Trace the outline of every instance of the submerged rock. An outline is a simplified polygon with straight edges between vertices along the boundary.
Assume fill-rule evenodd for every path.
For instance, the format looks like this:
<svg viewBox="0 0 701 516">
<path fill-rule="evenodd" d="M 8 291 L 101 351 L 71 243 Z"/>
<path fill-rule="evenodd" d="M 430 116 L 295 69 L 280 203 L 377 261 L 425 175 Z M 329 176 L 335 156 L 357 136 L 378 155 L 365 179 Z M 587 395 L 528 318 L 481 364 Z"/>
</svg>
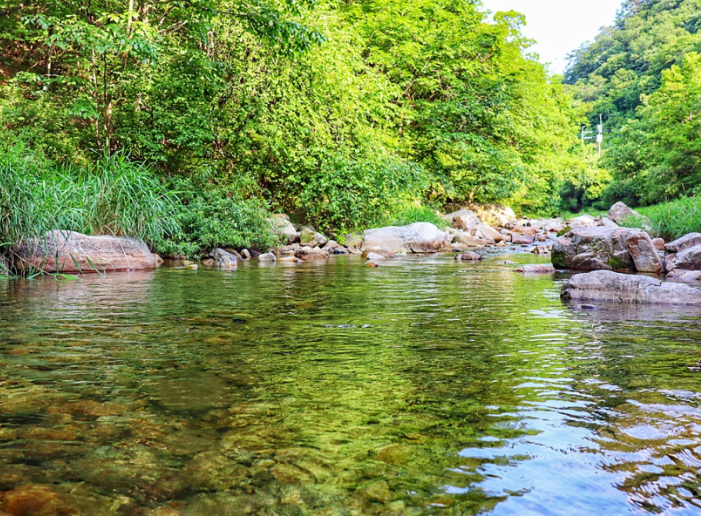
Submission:
<svg viewBox="0 0 701 516">
<path fill-rule="evenodd" d="M 154 269 L 158 267 L 159 262 L 143 241 L 134 238 L 110 236 L 87 236 L 76 232 L 55 230 L 47 233 L 43 238 L 26 240 L 14 249 L 15 256 L 14 265 L 20 271 L 26 272 L 36 269 L 49 273 L 60 273 L 75 274 L 82 273 Z"/>
<path fill-rule="evenodd" d="M 450 249 L 450 239 L 449 234 L 439 230 L 434 224 L 419 222 L 401 227 L 388 227 L 368 230 L 364 234 L 363 251 L 386 251 L 396 253 L 403 249 L 413 253 L 432 253 Z"/>
<path fill-rule="evenodd" d="M 15 516 L 66 516 L 76 514 L 77 510 L 65 501 L 63 497 L 49 486 L 37 484 L 25 485 L 4 493 L 1 498 L 2 502 L 0 510 Z"/>
<path fill-rule="evenodd" d="M 607 271 L 595 271 L 590 273 L 574 275 L 562 288 L 562 299 L 570 300 L 609 301 L 619 303 L 644 304 L 661 304 L 691 306 L 701 306 L 701 288 L 696 288 L 682 283 L 664 282 L 658 279 L 647 276 L 628 275 Z"/>
</svg>

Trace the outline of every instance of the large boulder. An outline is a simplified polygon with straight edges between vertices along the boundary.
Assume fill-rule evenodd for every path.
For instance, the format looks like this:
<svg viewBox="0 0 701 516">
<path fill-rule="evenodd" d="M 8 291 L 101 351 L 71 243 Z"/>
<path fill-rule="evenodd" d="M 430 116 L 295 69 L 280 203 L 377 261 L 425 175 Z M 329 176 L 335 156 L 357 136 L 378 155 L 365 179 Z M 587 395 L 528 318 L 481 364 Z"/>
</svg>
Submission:
<svg viewBox="0 0 701 516">
<path fill-rule="evenodd" d="M 404 250 L 414 253 L 432 253 L 450 249 L 450 238 L 448 234 L 440 230 L 431 223 L 420 222 L 401 227 L 386 227 L 364 231 L 363 250 L 384 250 L 396 253 Z"/>
<path fill-rule="evenodd" d="M 653 273 L 662 273 L 664 269 L 662 262 L 648 234 L 636 229 L 599 227 L 573 229 L 554 242 L 552 254 L 552 262 L 556 267 L 580 270 L 626 270 Z"/>
<path fill-rule="evenodd" d="M 473 210 L 462 209 L 461 210 L 445 215 L 442 218 L 450 223 L 453 228 L 468 231 L 474 227 L 482 224 L 482 221 L 477 216 Z"/>
<path fill-rule="evenodd" d="M 609 211 L 609 219 L 619 225 L 628 217 L 642 217 L 639 213 L 632 209 L 622 202 L 618 202 L 611 207 Z"/>
<path fill-rule="evenodd" d="M 273 226 L 274 233 L 279 236 L 284 244 L 291 244 L 300 240 L 300 236 L 294 226 L 290 221 L 289 215 L 281 214 L 275 214 L 270 220 Z"/>
<path fill-rule="evenodd" d="M 87 236 L 76 232 L 55 230 L 49 232 L 42 238 L 27 240 L 14 248 L 14 266 L 19 271 L 29 272 L 34 269 L 50 273 L 60 273 L 75 274 L 82 273 L 156 269 L 161 263 L 143 241 L 134 238 L 111 236 Z"/>
<path fill-rule="evenodd" d="M 562 288 L 562 298 L 566 300 L 607 301 L 621 303 L 644 304 L 662 304 L 696 306 L 701 306 L 701 289 L 680 283 L 664 282 L 660 280 L 646 276 L 627 275 L 608 271 L 596 271 L 585 274 L 579 274 L 572 277 Z"/>
</svg>

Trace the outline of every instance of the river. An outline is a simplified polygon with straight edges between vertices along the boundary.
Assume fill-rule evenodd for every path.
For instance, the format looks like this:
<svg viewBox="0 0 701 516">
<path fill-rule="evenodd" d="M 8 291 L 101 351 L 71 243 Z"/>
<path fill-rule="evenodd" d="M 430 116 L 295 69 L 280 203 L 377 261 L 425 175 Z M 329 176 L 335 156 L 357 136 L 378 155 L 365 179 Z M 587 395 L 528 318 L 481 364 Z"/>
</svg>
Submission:
<svg viewBox="0 0 701 516">
<path fill-rule="evenodd" d="M 162 268 L 157 271 L 86 276 L 77 280 L 38 279 L 0 282 L 0 487 L 3 514 L 103 516 L 376 515 L 605 515 L 643 514 L 698 515 L 701 510 L 701 311 L 674 308 L 564 305 L 558 296 L 565 274 L 525 277 L 503 262 L 544 263 L 548 259 L 512 254 L 491 256 L 481 263 L 459 263 L 445 255 L 399 258 L 372 270 L 352 256 L 298 266 L 243 266 L 232 272 Z"/>
</svg>

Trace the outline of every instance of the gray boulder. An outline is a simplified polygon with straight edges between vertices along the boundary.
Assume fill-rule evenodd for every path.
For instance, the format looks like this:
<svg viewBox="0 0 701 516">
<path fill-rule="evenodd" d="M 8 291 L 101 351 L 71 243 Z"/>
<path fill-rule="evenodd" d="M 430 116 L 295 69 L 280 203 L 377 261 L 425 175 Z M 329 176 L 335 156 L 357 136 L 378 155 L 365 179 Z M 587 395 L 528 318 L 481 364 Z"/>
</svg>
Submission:
<svg viewBox="0 0 701 516">
<path fill-rule="evenodd" d="M 692 306 L 701 306 L 701 289 L 680 283 L 666 282 L 646 276 L 627 275 L 608 271 L 597 271 L 584 274 L 579 274 L 572 277 L 563 287 L 561 296 L 565 300 L 607 301 L 619 303 L 642 304 L 662 304 Z"/>
<path fill-rule="evenodd" d="M 624 270 L 653 273 L 662 273 L 664 269 L 662 262 L 648 234 L 636 229 L 599 227 L 573 229 L 554 242 L 552 253 L 552 262 L 555 267 L 579 270 Z"/>
<path fill-rule="evenodd" d="M 214 266 L 221 269 L 232 269 L 237 268 L 238 264 L 236 256 L 222 249 L 218 248 L 214 248 L 210 253 L 210 255 L 214 261 Z"/>
<path fill-rule="evenodd" d="M 362 250 L 383 250 L 396 253 L 403 249 L 413 253 L 432 253 L 450 249 L 450 239 L 449 234 L 439 230 L 434 224 L 420 222 L 401 227 L 387 227 L 365 231 Z"/>
</svg>

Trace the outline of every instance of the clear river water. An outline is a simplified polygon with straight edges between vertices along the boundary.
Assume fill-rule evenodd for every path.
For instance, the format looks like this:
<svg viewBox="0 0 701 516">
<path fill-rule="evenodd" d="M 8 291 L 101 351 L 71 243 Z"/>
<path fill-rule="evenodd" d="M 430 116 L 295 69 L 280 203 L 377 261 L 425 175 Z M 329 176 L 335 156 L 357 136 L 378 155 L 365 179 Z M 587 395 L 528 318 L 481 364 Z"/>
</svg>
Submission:
<svg viewBox="0 0 701 516">
<path fill-rule="evenodd" d="M 163 268 L 156 271 L 86 276 L 78 280 L 0 281 L 0 512 L 19 516 L 122 515 L 146 516 L 345 515 L 558 515 L 701 514 L 701 311 L 658 307 L 564 305 L 558 296 L 565 275 L 524 277 L 503 260 L 536 263 L 548 260 L 514 254 L 496 255 L 476 264 L 455 262 L 450 255 L 399 258 L 372 270 L 354 256 L 298 266 L 243 266 L 233 272 Z"/>
</svg>

